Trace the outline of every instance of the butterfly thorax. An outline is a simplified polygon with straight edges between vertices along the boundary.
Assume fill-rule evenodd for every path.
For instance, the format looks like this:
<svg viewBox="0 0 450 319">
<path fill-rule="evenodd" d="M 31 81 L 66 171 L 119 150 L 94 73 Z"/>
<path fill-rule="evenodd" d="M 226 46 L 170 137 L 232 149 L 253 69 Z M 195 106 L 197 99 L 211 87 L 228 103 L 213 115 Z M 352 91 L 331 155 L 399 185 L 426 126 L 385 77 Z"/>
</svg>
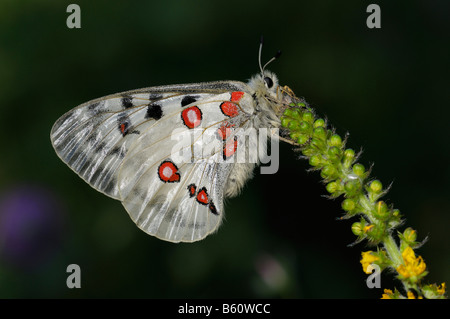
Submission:
<svg viewBox="0 0 450 319">
<path fill-rule="evenodd" d="M 263 73 L 253 76 L 248 83 L 248 87 L 250 90 L 252 101 L 242 101 L 241 106 L 248 115 L 250 120 L 248 125 L 259 134 L 260 129 L 267 129 L 271 134 L 277 134 L 272 131 L 280 127 L 280 116 L 293 100 L 294 96 L 293 92 L 288 88 L 279 86 L 277 78 L 275 74 L 269 71 L 264 71 Z M 232 197 L 237 196 L 245 183 L 252 175 L 255 166 L 259 164 L 259 156 L 248 154 L 248 158 L 257 158 L 258 162 L 236 163 L 231 171 L 225 187 L 225 197 Z M 247 141 L 246 149 L 248 153 L 257 152 L 261 146 L 267 149 L 267 141 L 260 134 L 258 137 L 258 144 L 254 143 L 254 140 Z M 265 149 L 262 153 L 267 154 Z"/>
</svg>

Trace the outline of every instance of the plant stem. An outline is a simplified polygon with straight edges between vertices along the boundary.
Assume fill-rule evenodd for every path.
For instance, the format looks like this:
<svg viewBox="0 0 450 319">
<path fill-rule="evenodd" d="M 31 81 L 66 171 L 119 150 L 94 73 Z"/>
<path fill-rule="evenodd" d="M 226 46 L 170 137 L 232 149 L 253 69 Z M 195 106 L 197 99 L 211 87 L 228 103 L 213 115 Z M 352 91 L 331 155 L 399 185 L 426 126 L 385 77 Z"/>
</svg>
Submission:
<svg viewBox="0 0 450 319">
<path fill-rule="evenodd" d="M 400 251 L 392 235 L 387 235 L 389 236 L 386 236 L 384 241 L 383 244 L 385 249 L 390 257 L 393 264 L 392 267 L 396 268 L 399 266 L 403 263 L 403 259 L 401 255 Z"/>
</svg>

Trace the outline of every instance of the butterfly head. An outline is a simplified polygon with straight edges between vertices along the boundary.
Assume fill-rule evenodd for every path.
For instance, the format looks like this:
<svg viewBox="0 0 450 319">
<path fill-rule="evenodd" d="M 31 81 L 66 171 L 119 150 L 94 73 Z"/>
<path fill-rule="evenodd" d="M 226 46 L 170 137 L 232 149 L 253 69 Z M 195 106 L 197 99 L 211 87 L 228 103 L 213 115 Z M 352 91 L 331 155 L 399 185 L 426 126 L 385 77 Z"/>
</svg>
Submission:
<svg viewBox="0 0 450 319">
<path fill-rule="evenodd" d="M 292 102 L 296 98 L 294 93 L 289 87 L 280 85 L 277 77 L 272 71 L 265 70 L 259 74 L 256 74 L 250 81 L 250 86 L 254 88 L 256 96 L 272 102 L 278 104 L 288 104 Z"/>
<path fill-rule="evenodd" d="M 280 57 L 282 51 L 278 50 L 277 52 L 269 61 L 262 65 L 261 61 L 263 41 L 263 37 L 261 37 L 259 51 L 258 59 L 260 71 L 260 75 L 256 75 L 256 76 L 252 78 L 251 83 L 255 89 L 256 96 L 260 95 L 266 99 L 271 101 L 277 104 L 281 102 L 281 104 L 289 104 L 295 97 L 295 95 L 289 87 L 285 86 L 283 87 L 279 86 L 278 80 L 277 76 L 273 73 L 265 69 L 269 64 Z"/>
<path fill-rule="evenodd" d="M 257 89 L 257 91 L 264 92 L 265 97 L 270 97 L 275 98 L 277 94 L 278 88 L 279 85 L 277 76 L 272 72 L 267 70 L 265 70 L 260 74 L 258 74 L 253 78 L 255 86 Z"/>
</svg>

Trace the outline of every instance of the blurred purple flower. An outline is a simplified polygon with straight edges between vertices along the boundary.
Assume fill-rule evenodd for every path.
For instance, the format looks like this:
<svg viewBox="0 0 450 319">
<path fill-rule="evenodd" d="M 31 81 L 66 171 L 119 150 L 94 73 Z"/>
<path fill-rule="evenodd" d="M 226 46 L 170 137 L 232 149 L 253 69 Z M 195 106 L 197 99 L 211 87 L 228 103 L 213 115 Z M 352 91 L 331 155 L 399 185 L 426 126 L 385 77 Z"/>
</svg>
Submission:
<svg viewBox="0 0 450 319">
<path fill-rule="evenodd" d="M 286 287 L 288 279 L 288 275 L 285 269 L 281 263 L 277 259 L 271 255 L 266 253 L 262 253 L 256 260 L 256 269 L 262 279 L 269 287 L 275 291 L 281 291 Z"/>
<path fill-rule="evenodd" d="M 0 258 L 9 265 L 26 269 L 31 269 L 41 264 L 47 260 L 60 248 L 62 239 L 63 229 L 64 213 L 58 200 L 55 194 L 41 186 L 35 186 L 26 185 L 3 191 L 0 195 Z"/>
</svg>

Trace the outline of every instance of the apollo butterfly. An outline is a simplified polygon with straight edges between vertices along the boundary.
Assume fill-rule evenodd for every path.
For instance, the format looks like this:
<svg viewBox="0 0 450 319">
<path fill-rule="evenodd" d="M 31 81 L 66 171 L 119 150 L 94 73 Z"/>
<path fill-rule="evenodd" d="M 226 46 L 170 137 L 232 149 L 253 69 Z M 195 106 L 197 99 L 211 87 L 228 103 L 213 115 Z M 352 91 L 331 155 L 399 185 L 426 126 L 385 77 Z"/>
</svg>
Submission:
<svg viewBox="0 0 450 319">
<path fill-rule="evenodd" d="M 277 129 L 280 125 L 279 117 L 295 97 L 289 87 L 281 87 L 275 74 L 264 69 L 276 56 L 262 67 L 260 62 L 260 73 L 252 77 L 248 83 L 236 81 L 223 81 L 150 87 L 110 95 L 84 103 L 68 112 L 56 121 L 51 131 L 51 141 L 58 156 L 74 171 L 95 189 L 115 199 L 120 200 L 134 222 L 146 233 L 171 242 L 192 242 L 200 240 L 217 230 L 224 216 L 224 198 L 236 196 L 246 181 L 250 178 L 257 161 L 249 162 L 236 160 L 239 151 L 247 158 L 258 148 L 254 141 L 246 139 L 239 133 L 253 128 L 257 135 L 260 128 Z M 218 146 L 205 153 L 205 147 L 213 145 Z M 186 155 L 183 161 L 178 155 L 181 151 Z"/>
</svg>

